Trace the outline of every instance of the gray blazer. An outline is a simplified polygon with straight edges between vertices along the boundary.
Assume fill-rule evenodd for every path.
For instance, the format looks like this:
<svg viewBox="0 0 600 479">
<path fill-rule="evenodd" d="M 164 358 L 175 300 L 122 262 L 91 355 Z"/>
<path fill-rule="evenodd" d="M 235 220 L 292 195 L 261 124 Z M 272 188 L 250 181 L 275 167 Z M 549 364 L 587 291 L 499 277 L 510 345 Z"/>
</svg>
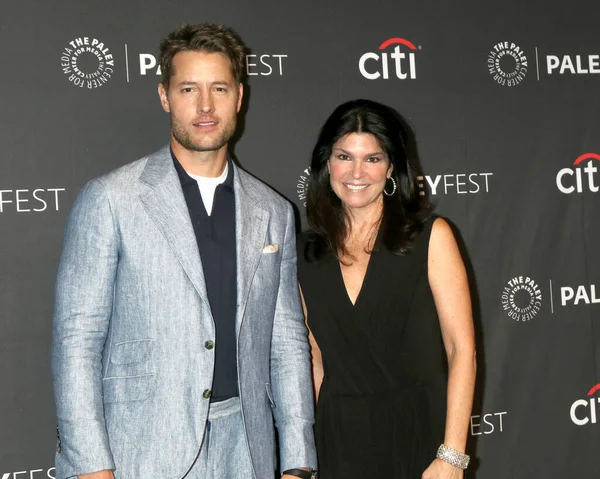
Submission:
<svg viewBox="0 0 600 479">
<path fill-rule="evenodd" d="M 181 479 L 192 464 L 202 443 L 209 403 L 202 393 L 212 387 L 214 351 L 204 347 L 205 341 L 215 339 L 215 326 L 210 310 L 198 247 L 181 187 L 168 146 L 151 155 L 89 182 L 77 197 L 68 222 L 57 280 L 53 336 L 52 368 L 60 438 L 56 456 L 56 478 L 62 479 L 103 469 L 115 469 L 117 479 Z M 317 467 L 313 435 L 313 405 L 309 352 L 296 278 L 295 228 L 291 206 L 267 186 L 238 168 L 234 168 L 237 248 L 237 345 L 238 380 L 247 441 L 257 479 L 273 478 L 276 461 L 273 421 L 278 430 L 281 470 L 302 466 Z"/>
</svg>

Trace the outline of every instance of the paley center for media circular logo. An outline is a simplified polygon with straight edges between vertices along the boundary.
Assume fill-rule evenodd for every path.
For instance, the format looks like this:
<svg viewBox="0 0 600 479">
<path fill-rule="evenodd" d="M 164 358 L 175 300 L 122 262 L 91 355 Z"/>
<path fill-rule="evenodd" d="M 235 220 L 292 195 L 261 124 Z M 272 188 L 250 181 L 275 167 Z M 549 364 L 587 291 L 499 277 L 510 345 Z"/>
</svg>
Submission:
<svg viewBox="0 0 600 479">
<path fill-rule="evenodd" d="M 114 59 L 108 47 L 98 39 L 90 37 L 78 37 L 69 42 L 61 54 L 61 66 L 63 73 L 67 76 L 69 81 L 74 85 L 81 88 L 94 89 L 103 86 L 112 76 L 114 72 Z"/>
<path fill-rule="evenodd" d="M 487 65 L 489 72 L 497 83 L 503 86 L 516 86 L 523 80 L 528 70 L 528 60 L 522 49 L 516 44 L 509 42 L 499 42 L 493 47 L 488 56 Z"/>
<path fill-rule="evenodd" d="M 503 309 L 509 317 L 518 322 L 523 322 L 528 321 L 535 317 L 539 312 L 542 304 L 542 295 L 541 290 L 537 283 L 529 277 L 522 276 L 518 276 L 509 280 L 503 289 L 501 297 L 501 301 Z"/>
<path fill-rule="evenodd" d="M 306 204 L 307 191 L 310 175 L 311 167 L 307 167 L 298 178 L 296 187 L 296 191 L 298 198 L 302 203 L 305 208 Z"/>
</svg>

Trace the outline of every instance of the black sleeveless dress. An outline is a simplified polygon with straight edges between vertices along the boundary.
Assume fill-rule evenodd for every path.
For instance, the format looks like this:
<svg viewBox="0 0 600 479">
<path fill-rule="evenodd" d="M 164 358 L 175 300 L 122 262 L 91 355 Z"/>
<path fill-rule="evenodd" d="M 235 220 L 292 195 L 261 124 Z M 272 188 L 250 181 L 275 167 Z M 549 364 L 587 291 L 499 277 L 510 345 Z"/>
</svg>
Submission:
<svg viewBox="0 0 600 479">
<path fill-rule="evenodd" d="M 347 295 L 339 263 L 332 253 L 317 262 L 310 262 L 305 258 L 306 234 L 300 235 L 298 242 L 298 276 L 306 303 L 308 324 L 322 352 L 324 376 L 316 411 L 315 431 L 319 464 L 319 474 L 321 479 L 418 479 L 434 459 L 439 445 L 443 442 L 446 408 L 447 365 L 438 318 L 428 280 L 427 270 L 428 248 L 432 225 L 435 218 L 430 218 L 414 241 L 411 251 L 404 255 L 396 255 L 377 245 L 370 259 L 361 290 L 354 306 Z"/>
</svg>

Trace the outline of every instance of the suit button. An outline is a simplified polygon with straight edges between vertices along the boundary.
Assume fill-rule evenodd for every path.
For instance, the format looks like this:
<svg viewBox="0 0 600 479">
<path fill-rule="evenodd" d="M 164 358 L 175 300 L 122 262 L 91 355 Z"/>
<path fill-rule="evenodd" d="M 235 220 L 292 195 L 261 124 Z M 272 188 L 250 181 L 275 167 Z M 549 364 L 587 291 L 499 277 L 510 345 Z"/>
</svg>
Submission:
<svg viewBox="0 0 600 479">
<path fill-rule="evenodd" d="M 213 349 L 214 347 L 214 342 L 211 340 L 207 340 L 205 343 L 205 348 L 209 350 Z"/>
<path fill-rule="evenodd" d="M 205 389 L 203 393 L 203 397 L 206 399 L 210 398 L 212 394 L 212 391 L 209 389 Z"/>
</svg>

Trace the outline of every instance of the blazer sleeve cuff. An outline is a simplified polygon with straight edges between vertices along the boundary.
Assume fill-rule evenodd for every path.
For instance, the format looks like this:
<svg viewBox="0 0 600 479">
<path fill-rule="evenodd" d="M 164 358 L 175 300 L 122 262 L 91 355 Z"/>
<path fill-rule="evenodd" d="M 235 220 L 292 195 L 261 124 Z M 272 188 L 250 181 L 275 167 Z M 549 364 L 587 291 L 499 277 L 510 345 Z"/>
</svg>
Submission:
<svg viewBox="0 0 600 479">
<path fill-rule="evenodd" d="M 115 465 L 108 441 L 104 421 L 86 419 L 73 421 L 65 420 L 59 421 L 59 437 L 55 459 L 56 479 L 66 479 L 75 477 L 79 475 L 106 470 L 115 470 Z"/>
<path fill-rule="evenodd" d="M 284 431 L 279 431 L 280 465 L 281 471 L 289 470 L 294 468 L 309 467 L 313 469 L 317 469 L 317 459 L 313 433 L 312 424 L 303 429 L 305 431 L 295 431 L 284 429 Z M 304 445 L 304 447 L 298 447 L 299 444 Z"/>
</svg>

